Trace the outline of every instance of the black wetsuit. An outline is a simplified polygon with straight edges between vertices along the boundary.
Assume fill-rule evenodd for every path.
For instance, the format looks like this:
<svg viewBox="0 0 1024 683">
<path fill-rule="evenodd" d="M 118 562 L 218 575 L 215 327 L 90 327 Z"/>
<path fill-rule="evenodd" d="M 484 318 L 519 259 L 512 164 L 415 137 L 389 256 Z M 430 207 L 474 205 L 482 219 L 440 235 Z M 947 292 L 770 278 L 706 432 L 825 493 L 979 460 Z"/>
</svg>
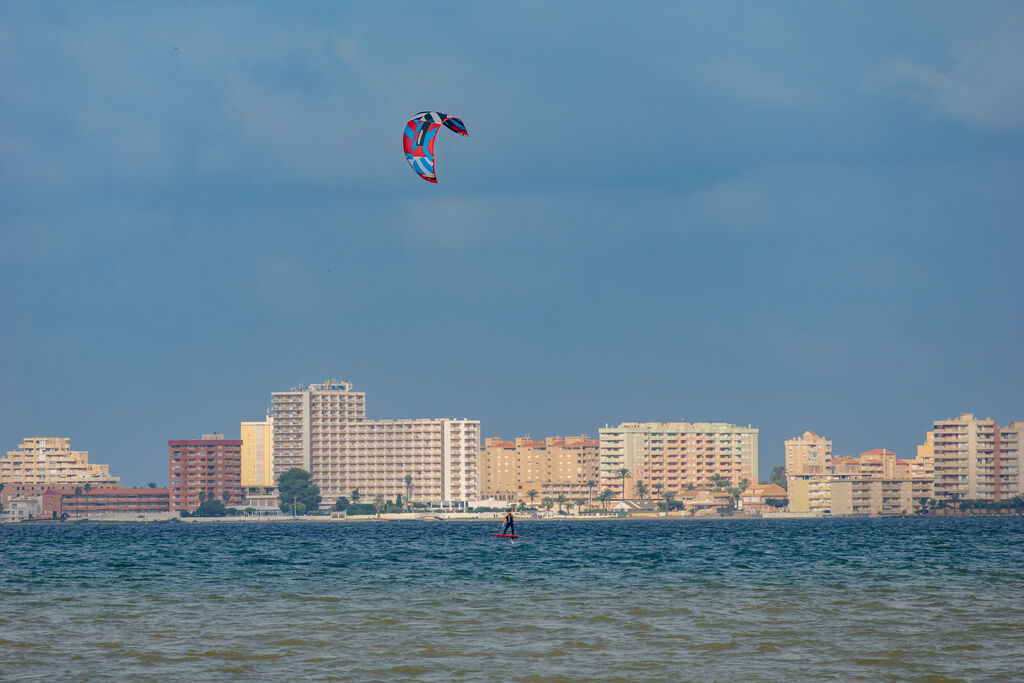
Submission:
<svg viewBox="0 0 1024 683">
<path fill-rule="evenodd" d="M 507 534 L 515 535 L 513 514 L 510 511 L 506 516 L 502 534 Z"/>
</svg>

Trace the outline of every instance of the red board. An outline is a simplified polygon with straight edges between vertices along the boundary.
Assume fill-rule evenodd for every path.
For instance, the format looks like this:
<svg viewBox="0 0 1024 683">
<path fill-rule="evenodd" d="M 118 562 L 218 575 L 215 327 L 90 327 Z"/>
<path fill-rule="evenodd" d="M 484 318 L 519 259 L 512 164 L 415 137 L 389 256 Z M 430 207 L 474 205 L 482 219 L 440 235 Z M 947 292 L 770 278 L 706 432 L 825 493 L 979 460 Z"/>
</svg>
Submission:
<svg viewBox="0 0 1024 683">
<path fill-rule="evenodd" d="M 492 534 L 497 537 L 512 538 L 517 538 L 520 536 L 516 535 L 503 534 L 499 534 L 495 533 L 497 534 Z"/>
</svg>

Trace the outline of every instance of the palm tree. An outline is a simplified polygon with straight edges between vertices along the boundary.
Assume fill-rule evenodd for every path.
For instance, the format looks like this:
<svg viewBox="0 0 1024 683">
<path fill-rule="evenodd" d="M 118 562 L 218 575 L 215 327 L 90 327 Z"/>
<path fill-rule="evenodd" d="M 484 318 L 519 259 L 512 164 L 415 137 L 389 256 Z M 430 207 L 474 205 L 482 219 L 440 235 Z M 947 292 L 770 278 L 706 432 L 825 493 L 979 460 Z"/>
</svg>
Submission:
<svg viewBox="0 0 1024 683">
<path fill-rule="evenodd" d="M 772 468 L 769 481 L 778 485 L 788 492 L 788 475 L 785 466 L 781 465 L 778 465 Z"/>
<path fill-rule="evenodd" d="M 559 514 L 565 514 L 563 509 L 568 499 L 564 494 L 559 494 L 555 501 L 559 506 Z"/>
<path fill-rule="evenodd" d="M 405 474 L 406 494 L 406 504 L 408 509 L 412 510 L 412 505 L 411 498 L 412 494 L 413 478 L 411 474 Z"/>
<path fill-rule="evenodd" d="M 739 482 L 737 486 L 738 489 L 741 494 L 747 490 L 751 484 L 750 480 L 746 478 L 742 478 Z"/>
<path fill-rule="evenodd" d="M 585 485 L 587 486 L 589 491 L 588 502 L 588 507 L 592 507 L 593 493 L 593 489 L 597 486 L 597 482 L 591 479 L 587 481 Z"/>
<path fill-rule="evenodd" d="M 715 490 L 720 490 L 727 486 L 731 483 L 729 479 L 717 473 L 716 473 L 711 476 L 711 483 Z"/>
<path fill-rule="evenodd" d="M 147 484 L 148 488 L 154 489 L 158 487 L 158 484 L 155 482 L 150 482 Z"/>
<path fill-rule="evenodd" d="M 575 505 L 575 504 L 572 500 L 568 500 L 565 504 L 566 514 L 571 514 L 572 509 Z"/>
<path fill-rule="evenodd" d="M 383 494 L 376 494 L 374 501 L 374 506 L 379 520 L 381 512 L 385 506 L 385 500 Z"/>
<path fill-rule="evenodd" d="M 91 482 L 87 481 L 84 486 L 86 509 L 86 516 L 88 516 L 90 505 L 89 495 L 88 495 L 92 488 Z"/>
<path fill-rule="evenodd" d="M 534 489 L 531 489 L 526 492 L 526 494 L 530 499 L 531 508 L 532 507 L 535 499 L 536 495 L 538 495 L 538 491 Z"/>
<path fill-rule="evenodd" d="M 666 491 L 663 495 L 665 502 L 665 509 L 666 513 L 669 511 L 671 503 L 674 501 L 675 495 L 674 491 Z"/>
<path fill-rule="evenodd" d="M 542 507 L 546 508 L 549 512 L 554 505 L 555 501 L 550 497 L 544 497 L 541 502 Z"/>
<path fill-rule="evenodd" d="M 607 505 L 614 497 L 614 492 L 610 489 L 606 489 L 599 497 L 604 509 L 607 510 Z"/>
<path fill-rule="evenodd" d="M 579 498 L 575 500 L 577 508 L 581 513 L 584 509 L 584 503 L 586 502 L 585 499 Z"/>
<path fill-rule="evenodd" d="M 626 491 L 625 486 L 625 482 L 626 478 L 631 476 L 630 469 L 623 467 L 617 471 L 618 476 L 622 478 L 622 494 L 621 499 L 625 500 L 625 495 Z"/>
<path fill-rule="evenodd" d="M 661 482 L 656 482 L 652 487 L 655 492 L 660 498 L 665 485 Z"/>
<path fill-rule="evenodd" d="M 648 491 L 647 486 L 642 480 L 638 480 L 635 484 L 635 490 L 643 501 Z"/>
</svg>

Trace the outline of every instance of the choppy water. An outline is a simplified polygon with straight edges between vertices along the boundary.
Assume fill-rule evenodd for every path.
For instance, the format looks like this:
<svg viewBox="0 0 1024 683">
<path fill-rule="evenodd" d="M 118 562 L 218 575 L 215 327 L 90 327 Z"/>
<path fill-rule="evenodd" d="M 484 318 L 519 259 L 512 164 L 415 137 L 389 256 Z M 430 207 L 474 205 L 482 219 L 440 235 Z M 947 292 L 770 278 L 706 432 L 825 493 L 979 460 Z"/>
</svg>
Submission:
<svg viewBox="0 0 1024 683">
<path fill-rule="evenodd" d="M 351 680 L 758 680 L 803 679 L 1018 680 L 1024 675 L 1024 518 L 963 519 L 587 522 L 519 523 L 522 539 L 513 545 L 491 536 L 499 523 L 331 523 L 0 526 L 0 679 L 256 680 L 313 678 Z"/>
</svg>

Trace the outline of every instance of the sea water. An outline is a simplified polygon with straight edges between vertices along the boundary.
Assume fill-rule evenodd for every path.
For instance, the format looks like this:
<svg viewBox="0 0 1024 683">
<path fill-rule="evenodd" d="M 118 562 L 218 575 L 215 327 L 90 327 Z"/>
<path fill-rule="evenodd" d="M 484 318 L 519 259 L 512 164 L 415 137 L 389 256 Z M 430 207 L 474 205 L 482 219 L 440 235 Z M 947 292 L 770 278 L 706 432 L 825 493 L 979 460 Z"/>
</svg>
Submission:
<svg viewBox="0 0 1024 683">
<path fill-rule="evenodd" d="M 901 518 L 897 519 L 517 522 L 518 541 L 493 538 L 501 523 L 454 522 L 8 525 L 0 527 L 0 678 L 12 680 L 460 680 L 593 681 L 681 680 L 1019 680 L 1024 677 L 1024 518 Z"/>
</svg>

